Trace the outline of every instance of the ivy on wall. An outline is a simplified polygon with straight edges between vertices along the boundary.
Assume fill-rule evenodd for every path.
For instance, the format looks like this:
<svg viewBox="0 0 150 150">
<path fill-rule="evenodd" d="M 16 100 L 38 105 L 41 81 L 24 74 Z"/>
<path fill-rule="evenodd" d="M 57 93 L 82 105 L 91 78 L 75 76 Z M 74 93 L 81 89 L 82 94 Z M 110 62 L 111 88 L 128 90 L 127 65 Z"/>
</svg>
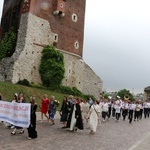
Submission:
<svg viewBox="0 0 150 150">
<path fill-rule="evenodd" d="M 0 62 L 4 57 L 8 57 L 12 56 L 13 52 L 14 54 L 14 50 L 16 41 L 16 34 L 13 29 L 14 28 L 9 28 L 11 29 L 7 32 L 6 32 L 4 36 L 0 42 Z"/>
<path fill-rule="evenodd" d="M 43 49 L 42 53 L 41 62 L 39 70 L 40 76 L 41 74 L 41 79 L 43 83 L 43 85 L 52 89 L 54 89 L 60 86 L 63 78 L 64 78 L 64 74 L 65 70 L 64 65 L 64 59 L 63 54 L 58 51 L 52 46 L 47 46 Z"/>
</svg>

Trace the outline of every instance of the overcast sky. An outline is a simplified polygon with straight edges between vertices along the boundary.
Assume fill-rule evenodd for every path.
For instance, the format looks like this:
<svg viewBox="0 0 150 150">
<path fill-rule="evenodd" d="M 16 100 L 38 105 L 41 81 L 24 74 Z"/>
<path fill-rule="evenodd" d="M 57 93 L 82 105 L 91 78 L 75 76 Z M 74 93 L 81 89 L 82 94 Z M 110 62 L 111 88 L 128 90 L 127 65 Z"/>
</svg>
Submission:
<svg viewBox="0 0 150 150">
<path fill-rule="evenodd" d="M 150 62 L 149 56 L 150 58 L 150 0 L 86 0 L 85 32 L 84 41 L 84 48 L 83 59 L 96 73 L 103 81 L 103 90 L 110 91 L 117 91 L 124 88 L 128 89 L 132 92 L 136 93 L 139 92 L 143 92 L 144 88 L 150 85 L 150 70 L 149 66 Z M 3 0 L 0 0 L 0 13 L 2 9 Z"/>
</svg>

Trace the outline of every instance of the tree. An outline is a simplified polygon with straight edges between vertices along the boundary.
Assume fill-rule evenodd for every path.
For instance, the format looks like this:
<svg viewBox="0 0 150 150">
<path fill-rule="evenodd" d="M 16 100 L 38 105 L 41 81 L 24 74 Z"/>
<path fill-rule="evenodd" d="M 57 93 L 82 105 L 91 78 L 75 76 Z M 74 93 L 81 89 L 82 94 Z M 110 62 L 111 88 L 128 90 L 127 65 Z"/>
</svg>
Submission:
<svg viewBox="0 0 150 150">
<path fill-rule="evenodd" d="M 13 52 L 14 54 L 14 49 L 16 41 L 16 33 L 15 33 L 13 28 L 9 28 L 11 29 L 7 32 L 5 34 L 3 38 L 0 42 L 0 62 L 4 57 L 8 57 L 12 56 Z"/>
<path fill-rule="evenodd" d="M 116 96 L 120 96 L 122 100 L 123 98 L 124 100 L 124 98 L 126 95 L 130 97 L 128 98 L 133 101 L 134 99 L 133 95 L 131 94 L 129 90 L 125 89 L 121 89 L 123 90 L 118 91 Z"/>
<path fill-rule="evenodd" d="M 55 49 L 53 46 L 47 46 L 43 49 L 42 54 L 41 62 L 39 72 L 41 76 L 42 81 L 45 86 L 50 88 L 53 89 L 54 89 L 60 86 L 63 78 L 64 78 L 64 71 L 65 73 L 64 64 L 64 59 L 63 54 L 56 50 Z"/>
</svg>

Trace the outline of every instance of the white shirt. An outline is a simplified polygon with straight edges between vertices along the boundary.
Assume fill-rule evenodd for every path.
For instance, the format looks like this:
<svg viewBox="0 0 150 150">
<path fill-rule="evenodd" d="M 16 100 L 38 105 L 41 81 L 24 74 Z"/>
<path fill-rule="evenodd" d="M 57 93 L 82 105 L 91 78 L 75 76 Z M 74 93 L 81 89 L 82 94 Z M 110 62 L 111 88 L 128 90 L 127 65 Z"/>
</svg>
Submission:
<svg viewBox="0 0 150 150">
<path fill-rule="evenodd" d="M 129 110 L 135 110 L 135 104 L 129 104 Z"/>
<path fill-rule="evenodd" d="M 121 106 L 117 105 L 115 105 L 116 113 L 120 113 L 121 109 Z"/>
<path fill-rule="evenodd" d="M 102 106 L 102 111 L 107 112 L 108 112 L 108 103 L 103 103 Z"/>
</svg>

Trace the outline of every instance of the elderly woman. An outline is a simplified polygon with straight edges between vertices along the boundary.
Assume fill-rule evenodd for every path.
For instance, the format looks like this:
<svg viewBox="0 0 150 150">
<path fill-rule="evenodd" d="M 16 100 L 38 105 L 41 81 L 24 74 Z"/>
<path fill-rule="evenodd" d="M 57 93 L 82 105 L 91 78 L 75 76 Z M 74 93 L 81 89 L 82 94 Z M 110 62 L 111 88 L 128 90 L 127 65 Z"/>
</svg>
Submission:
<svg viewBox="0 0 150 150">
<path fill-rule="evenodd" d="M 56 112 L 57 105 L 55 103 L 55 96 L 51 96 L 49 106 L 49 111 L 48 109 L 49 114 L 49 118 L 51 122 L 50 125 L 54 125 L 55 124 L 54 119 Z"/>
</svg>

